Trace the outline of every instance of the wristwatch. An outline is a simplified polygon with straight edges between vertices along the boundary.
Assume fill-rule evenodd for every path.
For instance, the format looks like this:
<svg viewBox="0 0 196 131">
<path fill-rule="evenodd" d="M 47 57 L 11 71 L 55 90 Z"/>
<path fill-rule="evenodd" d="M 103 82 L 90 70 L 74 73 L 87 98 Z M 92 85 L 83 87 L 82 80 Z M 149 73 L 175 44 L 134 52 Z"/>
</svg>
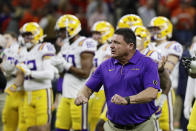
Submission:
<svg viewBox="0 0 196 131">
<path fill-rule="evenodd" d="M 125 98 L 126 102 L 127 100 L 127 105 L 130 104 L 130 97 L 128 96 L 126 97 Z"/>
</svg>

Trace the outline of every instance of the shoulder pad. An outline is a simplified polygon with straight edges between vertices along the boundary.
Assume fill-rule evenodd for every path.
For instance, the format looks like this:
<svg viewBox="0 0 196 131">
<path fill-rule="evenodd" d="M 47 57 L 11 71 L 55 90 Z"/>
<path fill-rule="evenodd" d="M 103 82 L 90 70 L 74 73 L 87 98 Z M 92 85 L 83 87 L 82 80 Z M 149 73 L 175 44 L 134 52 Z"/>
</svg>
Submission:
<svg viewBox="0 0 196 131">
<path fill-rule="evenodd" d="M 168 44 L 164 47 L 168 49 L 168 54 L 171 54 L 181 57 L 183 52 L 183 48 L 181 44 L 175 41 L 170 41 L 172 42 L 168 42 Z"/>
<path fill-rule="evenodd" d="M 40 45 L 38 48 L 39 52 L 41 52 L 43 58 L 44 55 L 45 56 L 54 56 L 56 52 L 56 51 L 53 44 L 52 44 L 48 42 L 45 42 L 41 44 Z"/>
<path fill-rule="evenodd" d="M 153 50 L 149 50 L 146 52 L 146 56 L 150 57 L 151 58 L 156 62 L 160 62 L 162 59 L 162 55 L 159 51 Z"/>
<path fill-rule="evenodd" d="M 95 52 L 97 48 L 97 42 L 91 38 L 87 38 L 83 40 L 83 44 L 82 45 L 83 51 L 88 51 Z"/>
</svg>

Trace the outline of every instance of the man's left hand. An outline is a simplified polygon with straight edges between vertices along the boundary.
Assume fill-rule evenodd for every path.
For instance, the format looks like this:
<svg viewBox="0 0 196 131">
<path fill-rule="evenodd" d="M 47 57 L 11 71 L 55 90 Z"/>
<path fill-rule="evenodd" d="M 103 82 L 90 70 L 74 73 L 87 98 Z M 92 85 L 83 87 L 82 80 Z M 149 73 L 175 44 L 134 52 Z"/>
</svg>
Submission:
<svg viewBox="0 0 196 131">
<path fill-rule="evenodd" d="M 123 97 L 117 94 L 116 94 L 111 98 L 111 102 L 115 104 L 123 105 L 127 105 L 127 100 Z"/>
</svg>

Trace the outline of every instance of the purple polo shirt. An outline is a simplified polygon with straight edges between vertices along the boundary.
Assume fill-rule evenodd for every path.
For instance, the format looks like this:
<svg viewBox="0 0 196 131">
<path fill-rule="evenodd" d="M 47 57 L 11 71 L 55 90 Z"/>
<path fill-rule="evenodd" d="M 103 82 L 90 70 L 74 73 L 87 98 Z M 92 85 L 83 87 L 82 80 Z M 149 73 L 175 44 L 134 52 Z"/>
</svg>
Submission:
<svg viewBox="0 0 196 131">
<path fill-rule="evenodd" d="M 124 97 L 138 94 L 140 92 L 149 87 L 152 87 L 157 89 L 160 90 L 160 84 L 158 72 L 158 67 L 156 63 L 150 58 L 145 56 L 142 54 L 137 50 L 133 56 L 129 61 L 130 62 L 124 65 L 124 66 L 118 62 L 118 60 L 111 58 L 103 62 L 96 70 L 91 76 L 85 85 L 94 91 L 98 92 L 102 85 L 104 85 L 105 94 L 107 103 L 108 109 L 107 115 L 108 119 L 115 123 L 117 123 L 123 125 L 141 123 L 148 119 L 154 112 L 156 112 L 157 108 L 154 104 L 154 101 L 148 103 L 142 104 L 116 105 L 118 104 L 111 103 L 111 99 L 114 94 L 117 94 Z"/>
</svg>

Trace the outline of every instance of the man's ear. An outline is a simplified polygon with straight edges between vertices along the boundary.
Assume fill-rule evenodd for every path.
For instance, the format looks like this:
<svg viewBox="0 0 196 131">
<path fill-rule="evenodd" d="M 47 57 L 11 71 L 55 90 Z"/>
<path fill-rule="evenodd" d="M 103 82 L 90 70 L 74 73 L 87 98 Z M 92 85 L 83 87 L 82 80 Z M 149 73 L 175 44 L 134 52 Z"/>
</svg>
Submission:
<svg viewBox="0 0 196 131">
<path fill-rule="evenodd" d="M 132 49 L 130 50 L 134 49 L 134 44 L 133 43 L 129 43 L 128 45 L 129 49 Z"/>
</svg>

